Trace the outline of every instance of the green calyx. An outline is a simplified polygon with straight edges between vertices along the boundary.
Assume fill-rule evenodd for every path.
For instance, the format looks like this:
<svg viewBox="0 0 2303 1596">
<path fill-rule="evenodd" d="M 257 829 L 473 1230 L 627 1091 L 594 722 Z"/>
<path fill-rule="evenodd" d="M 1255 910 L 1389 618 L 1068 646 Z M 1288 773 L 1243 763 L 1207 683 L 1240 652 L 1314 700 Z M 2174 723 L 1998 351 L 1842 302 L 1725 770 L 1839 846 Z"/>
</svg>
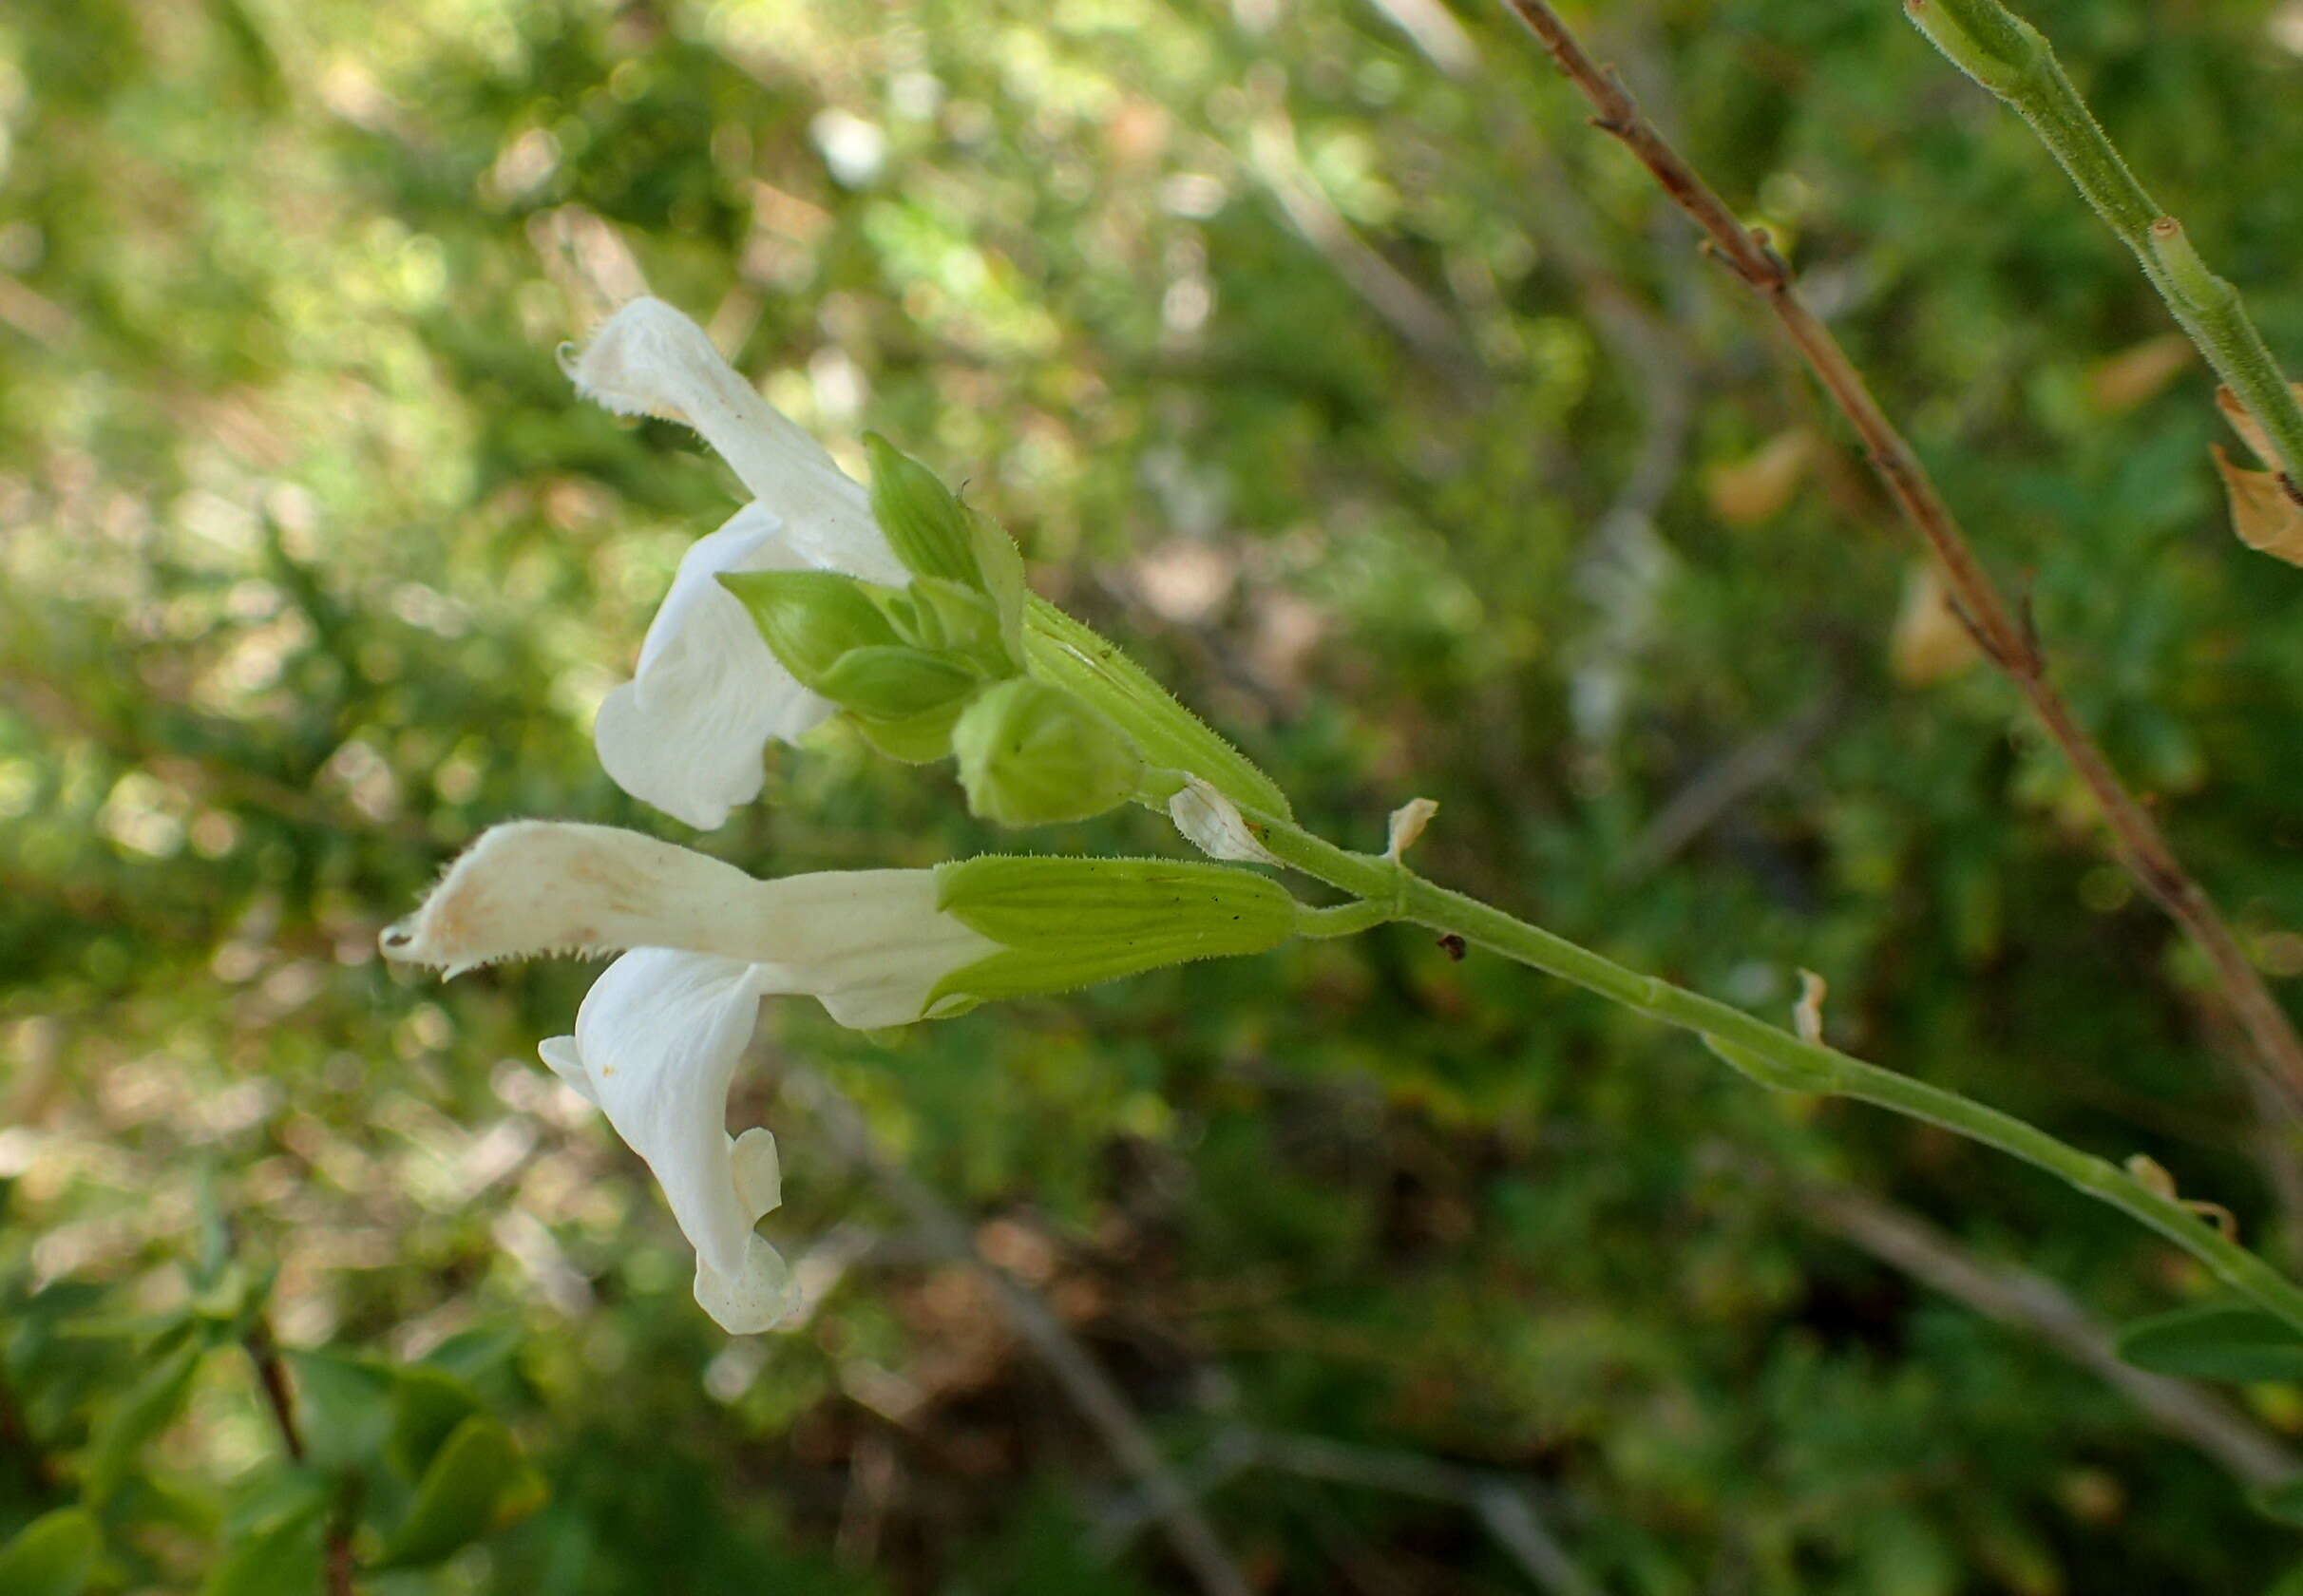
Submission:
<svg viewBox="0 0 2303 1596">
<path fill-rule="evenodd" d="M 1081 821 L 1128 802 L 1137 789 L 1145 764 L 1126 736 L 1107 719 L 1057 689 L 1019 676 L 987 690 L 968 706 L 952 730 L 951 744 L 972 813 L 999 824 L 1019 826 Z"/>
<path fill-rule="evenodd" d="M 1185 708 L 1112 642 L 1045 600 L 1033 596 L 1024 602 L 1022 650 L 1031 675 L 1075 697 L 1122 730 L 1150 766 L 1184 771 L 1201 777 L 1242 808 L 1288 820 L 1293 815 L 1285 793 L 1257 767 Z"/>
<path fill-rule="evenodd" d="M 961 503 L 931 471 L 874 433 L 864 437 L 871 466 L 872 511 L 895 553 L 915 578 L 915 589 L 942 584 L 983 598 L 994 636 L 1017 669 L 1022 665 L 1022 607 L 1026 591 L 1022 560 L 1012 540 L 993 521 Z"/>
<path fill-rule="evenodd" d="M 1002 950 L 945 977 L 930 998 L 930 1010 L 946 1014 L 983 1000 L 1055 993 L 1190 960 L 1264 953 L 1295 934 L 1298 905 L 1286 891 L 1270 879 L 1221 864 L 1159 860 L 986 856 L 939 866 L 939 908 L 1002 946 Z"/>
<path fill-rule="evenodd" d="M 718 581 L 745 605 L 771 653 L 797 680 L 813 691 L 824 692 L 823 682 L 852 651 L 896 647 L 904 641 L 886 615 L 868 594 L 869 584 L 838 573 L 813 570 L 775 570 L 721 574 Z"/>
</svg>

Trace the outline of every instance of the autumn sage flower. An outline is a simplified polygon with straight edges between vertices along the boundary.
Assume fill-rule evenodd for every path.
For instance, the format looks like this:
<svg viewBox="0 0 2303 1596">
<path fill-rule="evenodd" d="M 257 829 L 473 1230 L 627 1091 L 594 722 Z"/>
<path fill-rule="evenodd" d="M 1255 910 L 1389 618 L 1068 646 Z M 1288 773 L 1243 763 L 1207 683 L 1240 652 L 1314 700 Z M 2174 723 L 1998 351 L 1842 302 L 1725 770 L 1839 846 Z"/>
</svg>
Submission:
<svg viewBox="0 0 2303 1596">
<path fill-rule="evenodd" d="M 821 569 L 900 587 L 910 579 L 874 520 L 868 496 L 814 440 L 766 402 L 717 352 L 701 328 L 664 301 L 642 297 L 622 306 L 565 365 L 580 392 L 619 413 L 653 415 L 689 425 L 733 466 L 753 501 L 689 550 L 643 642 L 634 678 L 610 692 L 599 712 L 594 739 L 607 773 L 628 793 L 696 827 L 712 829 L 760 791 L 766 742 L 793 739 L 832 714 L 833 705 L 803 686 L 776 661 L 739 603 L 717 584 L 720 573 Z"/>
<path fill-rule="evenodd" d="M 1189 960 L 1263 951 L 1295 933 L 1298 906 L 1273 881 L 1217 865 L 1140 860 L 983 858 L 925 869 L 839 870 L 760 881 L 717 859 L 630 831 L 584 825 L 520 821 L 489 830 L 456 863 L 416 913 L 383 933 L 386 956 L 455 974 L 481 964 L 544 954 L 619 954 L 581 1004 L 574 1034 L 542 1042 L 542 1060 L 601 1111 L 655 1174 L 696 1254 L 695 1299 L 724 1329 L 739 1334 L 773 1328 L 795 1307 L 789 1269 L 753 1226 L 781 1201 L 776 1144 L 764 1129 L 728 1136 L 726 1102 L 764 996 L 809 995 L 840 1024 L 870 1030 L 961 1012 L 983 1000 L 1066 989 Z"/>
</svg>

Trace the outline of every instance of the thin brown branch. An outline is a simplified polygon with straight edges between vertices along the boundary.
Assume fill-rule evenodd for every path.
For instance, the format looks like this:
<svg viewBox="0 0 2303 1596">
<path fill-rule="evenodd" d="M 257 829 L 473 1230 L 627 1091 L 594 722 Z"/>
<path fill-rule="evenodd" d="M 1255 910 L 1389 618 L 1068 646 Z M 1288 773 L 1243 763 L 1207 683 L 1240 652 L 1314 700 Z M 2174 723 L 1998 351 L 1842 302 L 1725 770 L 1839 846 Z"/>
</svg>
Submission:
<svg viewBox="0 0 2303 1596">
<path fill-rule="evenodd" d="M 1861 441 L 1875 471 L 1938 566 L 1943 581 L 1989 657 L 2007 674 L 2097 803 L 2120 862 L 2190 938 L 2211 969 L 2217 991 L 2250 1041 L 2249 1059 L 2274 1085 L 2289 1119 L 2303 1119 L 2303 1041 L 2208 895 L 2180 863 L 2155 820 L 2127 788 L 2050 680 L 2036 639 L 1986 571 L 1919 458 L 1886 415 L 1832 333 L 1799 298 L 1787 265 L 1760 228 L 1747 228 L 1642 112 L 1616 75 L 1598 65 L 1545 0 L 1505 0 L 1594 107 L 1593 124 L 1621 142 L 1703 232 L 1707 250 L 1765 304 Z"/>
<path fill-rule="evenodd" d="M 799 1088 L 840 1153 L 871 1174 L 890 1200 L 943 1252 L 980 1275 L 1016 1333 L 1031 1345 L 1077 1409 L 1151 1500 L 1172 1548 L 1209 1596 L 1251 1596 L 1250 1588 L 1212 1526 L 1173 1471 L 1117 1386 L 1039 1297 L 982 1256 L 965 1221 L 931 1188 L 880 1152 L 859 1110 L 827 1082 L 796 1069 L 788 1075 L 788 1088 Z"/>
<path fill-rule="evenodd" d="M 2157 1426 L 2206 1454 L 2244 1485 L 2255 1489 L 2293 1476 L 2303 1465 L 2289 1448 L 2215 1393 L 2193 1382 L 2152 1374 L 2126 1364 L 2118 1358 L 2112 1334 L 2059 1286 L 2027 1270 L 1980 1258 L 1940 1229 L 1852 1188 L 1802 1182 L 1794 1190 L 1799 1210 L 1810 1220 L 1988 1318 L 2022 1328 L 2121 1391 Z"/>
<path fill-rule="evenodd" d="M 276 1342 L 264 1320 L 257 1319 L 242 1339 L 276 1428 L 290 1457 L 300 1466 L 307 1460 L 307 1448 L 296 1412 L 294 1395 Z M 350 1523 L 341 1511 L 332 1513 L 325 1534 L 323 1571 L 326 1596 L 355 1596 L 354 1565 Z"/>
</svg>

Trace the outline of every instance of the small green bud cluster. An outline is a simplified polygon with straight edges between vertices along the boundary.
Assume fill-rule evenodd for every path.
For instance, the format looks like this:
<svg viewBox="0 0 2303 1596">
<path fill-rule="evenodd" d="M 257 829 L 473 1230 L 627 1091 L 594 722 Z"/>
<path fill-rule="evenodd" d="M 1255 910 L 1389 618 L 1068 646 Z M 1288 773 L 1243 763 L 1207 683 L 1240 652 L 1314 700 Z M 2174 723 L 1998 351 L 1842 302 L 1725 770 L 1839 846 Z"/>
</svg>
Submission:
<svg viewBox="0 0 2303 1596">
<path fill-rule="evenodd" d="M 864 737 L 884 754 L 916 764 L 955 757 L 972 812 L 1015 826 L 1078 821 L 1106 811 L 1138 795 L 1148 767 L 1138 740 L 1109 712 L 1148 703 L 1153 741 L 1165 754 L 1180 735 L 1173 719 L 1199 724 L 1154 688 L 1152 697 L 1080 692 L 1058 672 L 1037 669 L 1027 634 L 1030 599 L 1019 552 L 998 524 L 954 497 L 930 471 L 876 436 L 867 436 L 873 514 L 912 580 L 901 589 L 823 570 L 772 570 L 724 575 L 720 580 L 744 602 L 771 652 L 801 684 L 838 706 Z"/>
</svg>

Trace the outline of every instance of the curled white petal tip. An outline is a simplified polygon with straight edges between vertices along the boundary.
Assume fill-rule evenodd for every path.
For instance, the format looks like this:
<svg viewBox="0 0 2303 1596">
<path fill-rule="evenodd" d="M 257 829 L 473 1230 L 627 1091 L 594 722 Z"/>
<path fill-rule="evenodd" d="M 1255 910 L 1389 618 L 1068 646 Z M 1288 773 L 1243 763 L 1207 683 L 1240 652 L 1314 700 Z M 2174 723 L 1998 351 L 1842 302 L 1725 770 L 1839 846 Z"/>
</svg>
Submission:
<svg viewBox="0 0 2303 1596">
<path fill-rule="evenodd" d="M 1184 787 L 1169 801 L 1169 814 L 1179 832 L 1209 857 L 1225 861 L 1278 865 L 1282 864 L 1254 834 L 1236 805 L 1211 784 L 1197 776 L 1186 776 Z"/>
<path fill-rule="evenodd" d="M 749 1239 L 742 1266 L 733 1272 L 720 1272 L 699 1258 L 694 1287 L 695 1299 L 720 1328 L 733 1335 L 756 1334 L 778 1329 L 790 1320 L 801 1305 L 801 1296 L 789 1264 L 769 1243 L 755 1234 Z"/>
<path fill-rule="evenodd" d="M 458 858 L 415 914 L 385 930 L 379 942 L 387 959 L 443 969 L 450 975 L 483 964 L 552 951 L 582 956 L 688 940 L 759 884 L 732 865 L 638 833 L 606 826 L 527 821 L 494 826 Z"/>
</svg>

